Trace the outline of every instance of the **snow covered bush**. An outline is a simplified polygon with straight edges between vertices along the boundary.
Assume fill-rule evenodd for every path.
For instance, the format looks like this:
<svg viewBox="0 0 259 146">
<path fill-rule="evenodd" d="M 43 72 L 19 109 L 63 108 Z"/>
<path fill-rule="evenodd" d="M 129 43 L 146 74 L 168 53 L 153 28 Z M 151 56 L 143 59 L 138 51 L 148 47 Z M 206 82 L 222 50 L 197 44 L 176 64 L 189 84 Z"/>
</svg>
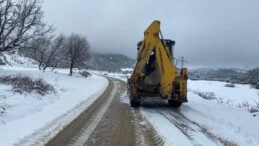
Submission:
<svg viewBox="0 0 259 146">
<path fill-rule="evenodd" d="M 11 85 L 12 87 L 12 91 L 16 93 L 30 93 L 35 92 L 40 95 L 43 96 L 50 93 L 54 93 L 55 91 L 54 87 L 51 85 L 45 82 L 41 79 L 33 79 L 28 76 L 22 75 L 17 75 L 13 76 L 9 75 L 10 76 L 4 75 L 6 76 L 0 76 L 0 83 L 2 84 Z"/>
<path fill-rule="evenodd" d="M 193 90 L 194 94 L 196 94 L 204 99 L 209 100 L 211 100 L 216 99 L 215 94 L 216 93 L 210 92 L 204 92 L 194 91 Z"/>
<path fill-rule="evenodd" d="M 2 60 L 0 57 L 0 65 L 5 65 L 7 64 L 3 61 Z M 1 55 L 1 54 L 0 53 L 0 55 Z"/>
<path fill-rule="evenodd" d="M 239 108 L 245 108 L 246 109 L 251 113 L 259 112 L 259 102 L 255 102 L 255 105 L 250 105 L 247 101 L 245 102 L 244 102 L 238 105 Z"/>
<path fill-rule="evenodd" d="M 85 71 L 79 73 L 81 74 L 81 75 L 85 77 L 88 77 L 92 75 L 88 72 L 86 71 Z"/>
<path fill-rule="evenodd" d="M 225 87 L 230 87 L 234 88 L 235 86 L 235 84 L 231 83 L 227 84 L 226 83 Z"/>
<path fill-rule="evenodd" d="M 5 111 L 7 106 L 8 105 L 4 103 L 0 103 L 0 117 L 4 115 L 6 111 Z"/>
<path fill-rule="evenodd" d="M 0 117 L 1 117 L 6 113 L 7 105 L 4 101 L 6 97 L 4 95 L 0 95 Z"/>
<path fill-rule="evenodd" d="M 247 77 L 248 75 L 248 80 L 249 84 L 253 85 L 251 86 L 257 89 L 259 89 L 259 68 L 255 68 L 253 69 L 249 71 L 248 70 L 248 74 Z"/>
<path fill-rule="evenodd" d="M 252 113 L 259 112 L 259 103 L 255 103 L 257 104 L 254 106 L 252 106 L 248 109 L 250 113 Z"/>
</svg>

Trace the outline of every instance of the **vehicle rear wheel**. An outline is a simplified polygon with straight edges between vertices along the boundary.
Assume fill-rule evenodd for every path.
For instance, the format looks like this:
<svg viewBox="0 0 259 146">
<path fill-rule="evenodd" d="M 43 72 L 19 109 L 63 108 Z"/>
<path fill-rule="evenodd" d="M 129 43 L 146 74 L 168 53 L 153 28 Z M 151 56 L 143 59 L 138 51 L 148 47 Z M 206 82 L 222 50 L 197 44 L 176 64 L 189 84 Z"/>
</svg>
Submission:
<svg viewBox="0 0 259 146">
<path fill-rule="evenodd" d="M 131 107 L 138 108 L 140 106 L 140 102 L 138 101 L 130 100 L 130 103 Z"/>
<path fill-rule="evenodd" d="M 174 100 L 168 100 L 169 105 L 174 108 L 177 108 L 181 106 L 183 104 L 181 102 Z"/>
</svg>

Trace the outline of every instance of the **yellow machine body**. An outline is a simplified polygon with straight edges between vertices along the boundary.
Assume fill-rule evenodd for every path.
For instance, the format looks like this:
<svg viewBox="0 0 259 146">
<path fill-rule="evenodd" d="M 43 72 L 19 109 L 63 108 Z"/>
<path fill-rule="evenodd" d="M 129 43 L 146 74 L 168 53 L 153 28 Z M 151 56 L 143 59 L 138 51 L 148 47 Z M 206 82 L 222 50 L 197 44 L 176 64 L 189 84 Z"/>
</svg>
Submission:
<svg viewBox="0 0 259 146">
<path fill-rule="evenodd" d="M 179 75 L 178 73 L 173 60 L 172 51 L 174 51 L 170 48 L 175 41 L 161 39 L 159 34 L 161 33 L 160 26 L 160 22 L 156 20 L 145 30 L 144 35 L 144 39 L 139 45 L 137 57 L 136 61 L 136 65 L 131 76 L 128 80 L 128 92 L 130 96 L 131 105 L 134 107 L 138 107 L 140 104 L 141 98 L 146 97 L 150 97 L 159 96 L 163 99 L 168 100 L 170 105 L 179 107 L 182 102 L 187 102 L 187 68 L 182 68 Z"/>
</svg>

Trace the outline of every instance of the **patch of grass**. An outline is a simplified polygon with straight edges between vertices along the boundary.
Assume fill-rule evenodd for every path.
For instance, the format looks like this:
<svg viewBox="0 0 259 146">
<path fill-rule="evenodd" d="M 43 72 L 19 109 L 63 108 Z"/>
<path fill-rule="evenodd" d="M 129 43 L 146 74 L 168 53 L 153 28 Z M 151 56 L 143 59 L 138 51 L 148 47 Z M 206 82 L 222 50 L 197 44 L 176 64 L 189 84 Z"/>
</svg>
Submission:
<svg viewBox="0 0 259 146">
<path fill-rule="evenodd" d="M 203 99 L 210 100 L 216 99 L 215 94 L 216 93 L 210 92 L 205 92 L 193 91 L 193 93 L 203 98 Z"/>
<path fill-rule="evenodd" d="M 254 102 L 257 104 L 253 105 L 250 105 L 247 101 L 245 102 L 244 102 L 238 105 L 239 108 L 243 108 L 247 109 L 250 113 L 254 113 L 259 112 L 259 102 Z"/>
<path fill-rule="evenodd" d="M 7 104 L 3 103 L 0 103 L 0 117 L 4 115 L 6 112 Z"/>
<path fill-rule="evenodd" d="M 7 105 L 4 101 L 6 98 L 6 96 L 4 95 L 0 95 L 0 117 L 1 117 L 6 113 Z"/>
<path fill-rule="evenodd" d="M 32 79 L 31 77 L 23 75 L 3 75 L 5 76 L 0 76 L 0 83 L 3 84 L 10 85 L 12 86 L 12 90 L 13 92 L 22 94 L 23 93 L 30 93 L 35 92 L 40 95 L 43 96 L 50 93 L 55 93 L 55 90 L 53 86 L 47 83 L 41 79 Z"/>
<path fill-rule="evenodd" d="M 244 108 L 248 109 L 250 105 L 247 101 L 246 102 L 240 103 L 236 106 L 240 108 Z"/>
<path fill-rule="evenodd" d="M 257 101 L 256 104 L 257 105 L 251 106 L 249 106 L 251 107 L 247 110 L 251 113 L 259 112 L 259 103 Z"/>
</svg>

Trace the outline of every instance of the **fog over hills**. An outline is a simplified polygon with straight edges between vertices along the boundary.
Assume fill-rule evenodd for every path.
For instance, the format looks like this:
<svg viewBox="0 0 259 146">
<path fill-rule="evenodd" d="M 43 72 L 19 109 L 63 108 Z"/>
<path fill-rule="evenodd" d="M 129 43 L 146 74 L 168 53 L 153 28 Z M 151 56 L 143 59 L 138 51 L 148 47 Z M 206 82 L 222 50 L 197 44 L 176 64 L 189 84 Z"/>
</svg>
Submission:
<svg viewBox="0 0 259 146">
<path fill-rule="evenodd" d="M 243 83 L 247 82 L 244 79 L 246 75 L 247 71 L 245 70 L 234 68 L 198 68 L 196 69 L 190 69 L 188 75 L 189 78 L 195 80 L 208 80 L 221 81 L 232 82 Z"/>
<path fill-rule="evenodd" d="M 133 68 L 134 66 L 135 60 L 128 57 L 124 55 L 118 54 L 96 54 L 95 52 L 92 56 L 91 60 L 88 63 L 87 62 L 85 67 L 88 69 L 101 70 L 113 72 L 116 72 L 121 71 L 121 68 Z"/>
</svg>

